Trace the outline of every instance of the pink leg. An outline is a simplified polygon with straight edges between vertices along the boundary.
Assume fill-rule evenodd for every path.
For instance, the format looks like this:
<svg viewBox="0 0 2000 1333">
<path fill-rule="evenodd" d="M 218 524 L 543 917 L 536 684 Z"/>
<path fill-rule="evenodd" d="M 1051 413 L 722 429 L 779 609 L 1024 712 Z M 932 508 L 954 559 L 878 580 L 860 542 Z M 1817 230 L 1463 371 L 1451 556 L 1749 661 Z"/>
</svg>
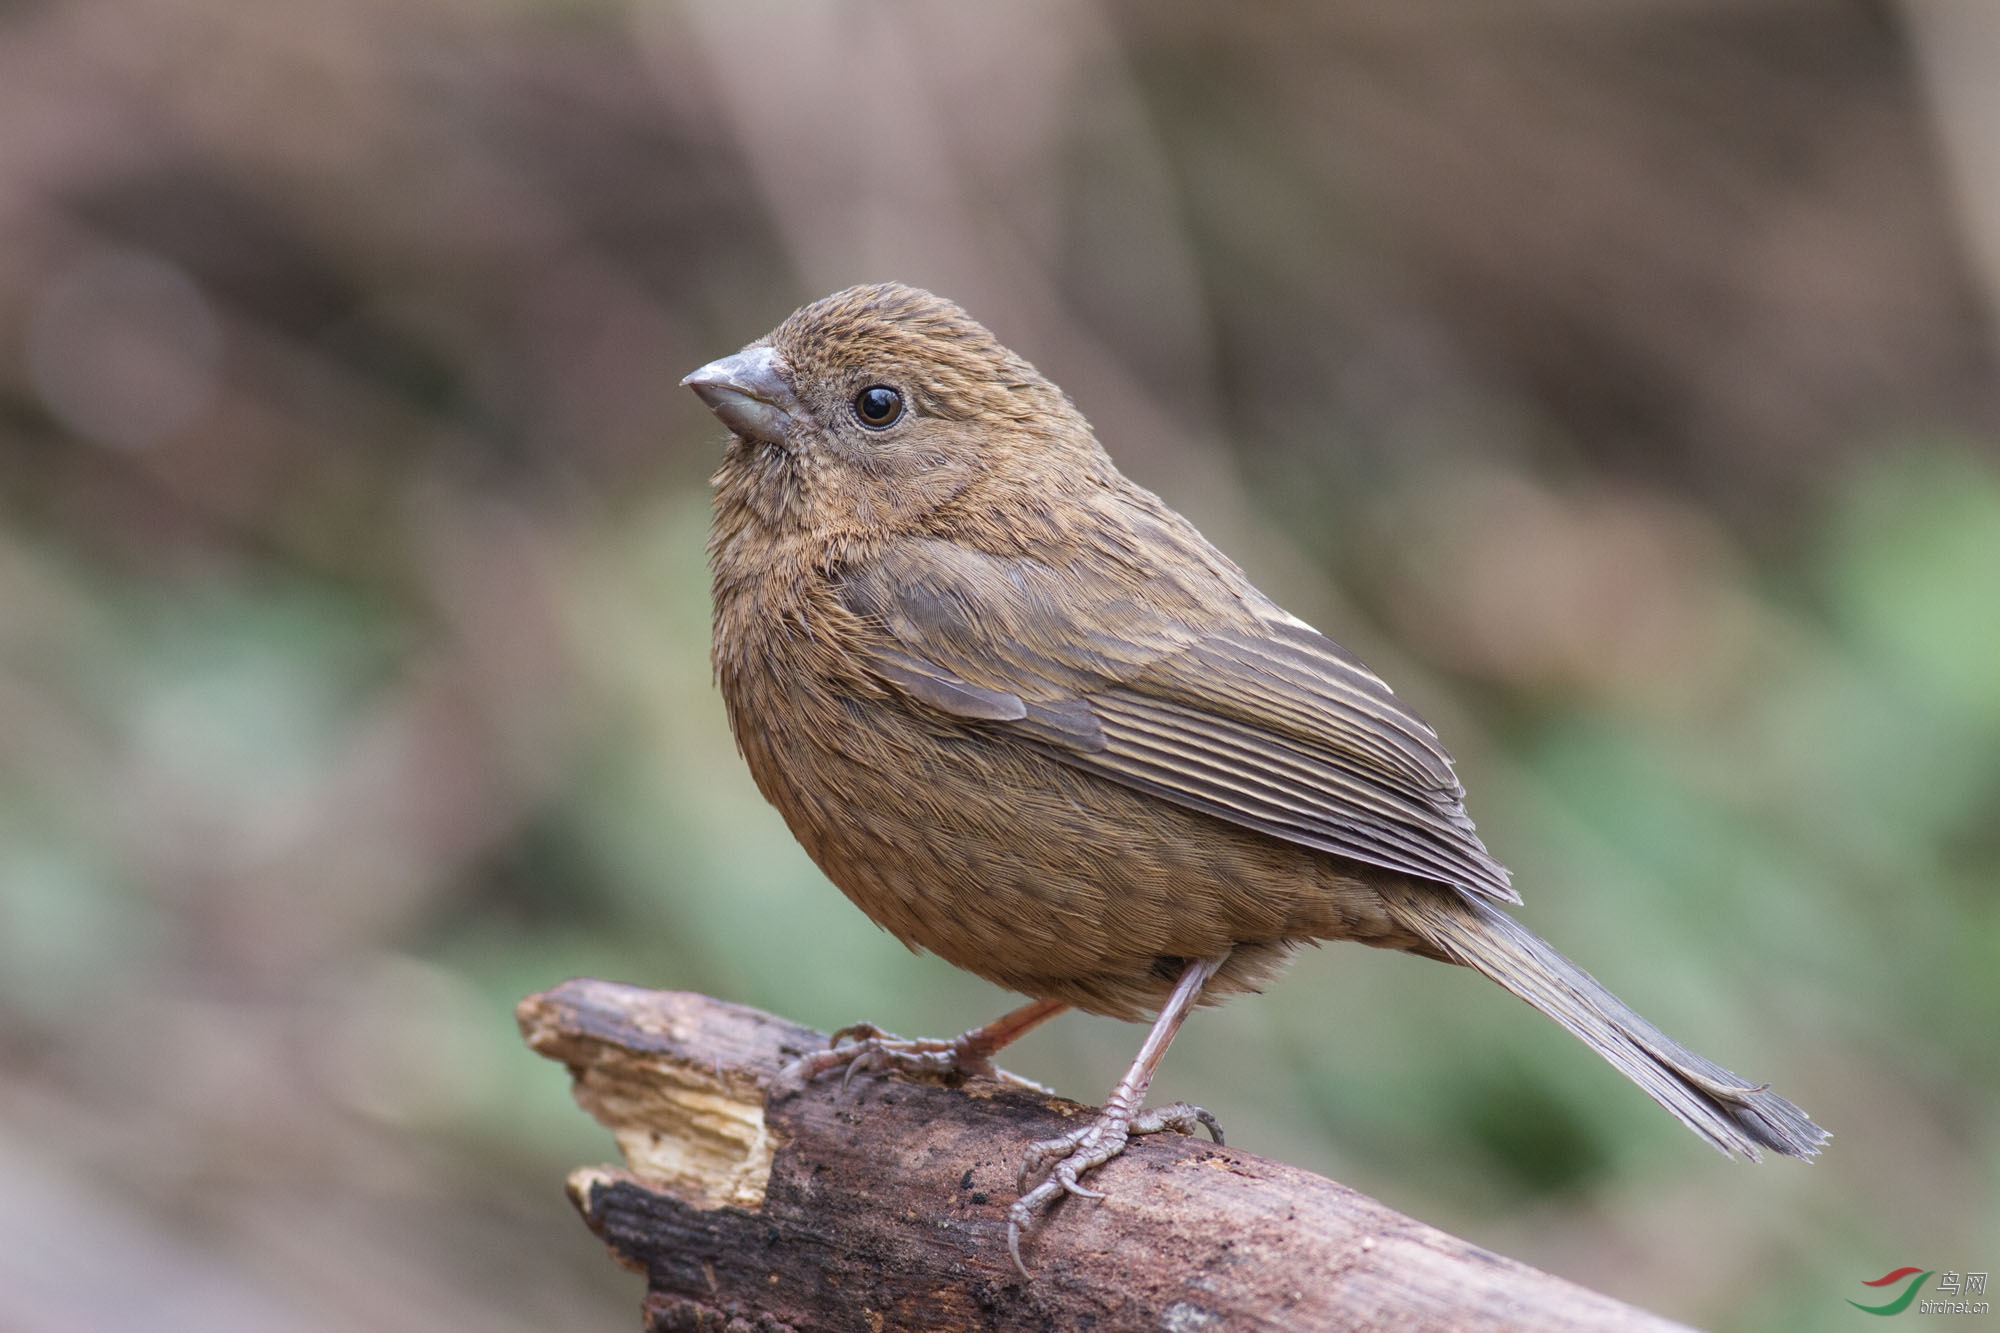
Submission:
<svg viewBox="0 0 2000 1333">
<path fill-rule="evenodd" d="M 990 1023 L 968 1031 L 951 1040 L 898 1038 L 864 1022 L 836 1031 L 828 1049 L 801 1057 L 789 1069 L 808 1081 L 834 1069 L 845 1067 L 844 1083 L 859 1073 L 892 1070 L 935 1078 L 986 1077 L 1048 1091 L 992 1065 L 992 1055 L 1070 1006 L 1058 1000 L 1040 999 L 1023 1006 Z"/>
<path fill-rule="evenodd" d="M 1066 1192 L 1093 1198 L 1106 1197 L 1080 1185 L 1078 1177 L 1107 1163 L 1123 1151 L 1130 1136 L 1172 1130 L 1189 1135 L 1203 1125 L 1218 1144 L 1224 1139 L 1219 1125 L 1208 1111 L 1182 1103 L 1142 1113 L 1140 1109 L 1161 1058 L 1207 982 L 1224 960 L 1219 958 L 1190 962 L 1148 1034 L 1133 1065 L 1115 1087 L 1101 1112 L 1087 1125 L 1060 1137 L 1035 1143 L 1028 1148 L 1019 1176 L 1022 1189 L 1039 1176 L 1042 1182 L 1016 1200 L 1009 1213 L 1009 1247 L 1017 1266 L 1028 1276 L 1018 1248 L 1022 1230 L 1033 1225 L 1036 1210 Z"/>
</svg>

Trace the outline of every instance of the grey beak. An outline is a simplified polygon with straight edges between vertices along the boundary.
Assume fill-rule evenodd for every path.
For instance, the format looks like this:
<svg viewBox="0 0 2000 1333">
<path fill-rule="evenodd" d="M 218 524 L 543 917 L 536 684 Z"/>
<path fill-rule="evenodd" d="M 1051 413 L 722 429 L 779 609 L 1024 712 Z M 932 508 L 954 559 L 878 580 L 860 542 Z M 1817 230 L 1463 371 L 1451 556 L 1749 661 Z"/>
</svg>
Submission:
<svg viewBox="0 0 2000 1333">
<path fill-rule="evenodd" d="M 755 345 L 735 354 L 707 364 L 682 380 L 732 432 L 742 438 L 785 446 L 807 420 L 806 410 L 794 392 L 781 359 L 769 345 Z"/>
</svg>

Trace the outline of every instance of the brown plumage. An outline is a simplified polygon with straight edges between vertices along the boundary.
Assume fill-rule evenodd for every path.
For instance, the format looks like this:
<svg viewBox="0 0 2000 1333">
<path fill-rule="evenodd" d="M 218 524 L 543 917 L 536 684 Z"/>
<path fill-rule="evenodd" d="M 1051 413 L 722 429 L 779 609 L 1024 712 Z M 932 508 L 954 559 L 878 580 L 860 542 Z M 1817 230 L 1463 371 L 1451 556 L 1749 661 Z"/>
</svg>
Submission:
<svg viewBox="0 0 2000 1333">
<path fill-rule="evenodd" d="M 851 1061 L 989 1072 L 991 1051 L 1066 1005 L 1128 1019 L 1161 1010 L 1154 1037 L 1093 1128 L 1032 1150 L 1025 1175 L 1050 1174 L 1013 1212 L 1016 1231 L 1044 1201 L 1119 1150 L 1128 1131 L 1195 1124 L 1194 1108 L 1136 1114 L 1154 1063 L 1189 1005 L 1261 987 L 1303 942 L 1346 938 L 1472 966 L 1556 1018 L 1717 1147 L 1755 1158 L 1759 1146 L 1810 1157 L 1826 1136 L 1793 1105 L 1674 1044 L 1496 907 L 1519 899 L 1473 830 L 1450 759 L 1433 732 L 1358 660 L 1265 597 L 1179 514 L 1120 474 L 1068 398 L 950 301 L 889 283 L 845 290 L 799 310 L 765 338 L 687 378 L 734 434 L 713 485 L 714 663 L 737 741 L 758 784 L 820 867 L 863 911 L 906 943 L 1042 1002 L 949 1044 L 875 1037 L 811 1063 L 808 1073 Z"/>
</svg>

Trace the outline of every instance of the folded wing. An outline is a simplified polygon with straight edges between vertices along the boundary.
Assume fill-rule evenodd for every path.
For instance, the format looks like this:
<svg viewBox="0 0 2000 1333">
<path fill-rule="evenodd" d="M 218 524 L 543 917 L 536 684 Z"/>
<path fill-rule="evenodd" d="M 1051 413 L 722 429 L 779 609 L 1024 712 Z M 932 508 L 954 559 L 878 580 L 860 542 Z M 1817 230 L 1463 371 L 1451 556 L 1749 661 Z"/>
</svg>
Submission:
<svg viewBox="0 0 2000 1333">
<path fill-rule="evenodd" d="M 848 572 L 841 587 L 847 607 L 879 630 L 870 664 L 885 683 L 934 710 L 1035 746 L 1061 762 L 1276 838 L 1448 885 L 1482 898 L 1518 903 L 1505 870 L 1485 850 L 1463 808 L 1463 791 L 1435 734 L 1357 659 L 1238 580 L 1207 589 L 1189 586 L 1188 561 L 1163 579 L 1071 579 L 1053 566 L 923 539 L 900 544 L 875 563 Z"/>
</svg>

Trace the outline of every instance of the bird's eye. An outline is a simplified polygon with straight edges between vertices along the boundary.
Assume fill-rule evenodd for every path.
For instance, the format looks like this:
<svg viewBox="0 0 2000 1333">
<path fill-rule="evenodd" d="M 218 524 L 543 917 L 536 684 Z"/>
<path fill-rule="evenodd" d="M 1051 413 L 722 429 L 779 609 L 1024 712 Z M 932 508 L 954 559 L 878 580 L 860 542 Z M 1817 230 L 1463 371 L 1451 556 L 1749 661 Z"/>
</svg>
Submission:
<svg viewBox="0 0 2000 1333">
<path fill-rule="evenodd" d="M 900 416 L 903 408 L 902 397 L 899 392 L 886 386 L 876 385 L 861 390 L 854 400 L 854 410 L 861 423 L 872 429 L 883 429 L 894 423 Z"/>
</svg>

